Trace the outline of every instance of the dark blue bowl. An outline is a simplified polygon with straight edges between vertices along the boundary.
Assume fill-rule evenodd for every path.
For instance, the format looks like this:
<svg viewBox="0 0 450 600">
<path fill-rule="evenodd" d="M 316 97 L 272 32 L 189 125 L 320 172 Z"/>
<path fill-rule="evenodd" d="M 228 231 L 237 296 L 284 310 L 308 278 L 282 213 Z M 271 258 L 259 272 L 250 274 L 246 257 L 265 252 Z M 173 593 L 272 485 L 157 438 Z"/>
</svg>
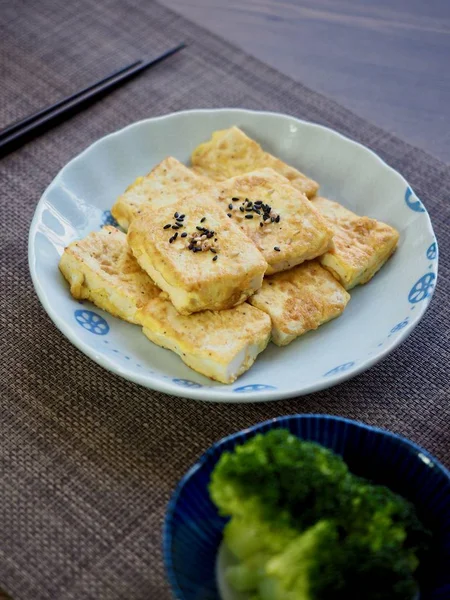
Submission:
<svg viewBox="0 0 450 600">
<path fill-rule="evenodd" d="M 165 565 L 175 597 L 180 600 L 219 600 L 215 577 L 216 554 L 222 538 L 222 531 L 226 520 L 220 517 L 209 497 L 207 488 L 211 473 L 222 452 L 233 448 L 256 434 L 276 428 L 284 428 L 302 439 L 315 441 L 341 454 L 352 472 L 389 487 L 414 503 L 422 522 L 433 531 L 436 559 L 429 589 L 421 590 L 421 600 L 450 600 L 450 473 L 430 454 L 407 439 L 383 430 L 339 417 L 319 415 L 292 415 L 261 423 L 225 438 L 213 445 L 186 474 L 179 483 L 169 503 L 164 526 L 163 540 Z"/>
</svg>

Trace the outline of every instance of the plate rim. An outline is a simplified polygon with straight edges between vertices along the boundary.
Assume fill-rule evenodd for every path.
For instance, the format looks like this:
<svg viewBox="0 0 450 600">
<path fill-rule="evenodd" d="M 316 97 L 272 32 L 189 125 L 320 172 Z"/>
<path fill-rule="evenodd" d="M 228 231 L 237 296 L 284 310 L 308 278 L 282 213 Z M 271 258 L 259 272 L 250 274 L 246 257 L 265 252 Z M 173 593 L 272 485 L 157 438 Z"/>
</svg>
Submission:
<svg viewBox="0 0 450 600">
<path fill-rule="evenodd" d="M 434 284 L 427 302 L 423 302 L 416 312 L 414 321 L 407 324 L 391 342 L 371 357 L 367 357 L 362 363 L 356 363 L 347 370 L 315 381 L 296 390 L 257 390 L 239 394 L 228 387 L 185 387 L 179 386 L 170 380 L 155 378 L 150 374 L 144 375 L 130 372 L 105 356 L 99 354 L 79 337 L 73 331 L 52 307 L 40 282 L 36 272 L 36 256 L 34 250 L 34 241 L 39 217 L 48 195 L 58 184 L 66 168 L 84 159 L 86 155 L 97 146 L 132 129 L 149 122 L 163 121 L 178 116 L 188 116 L 194 114 L 206 114 L 225 113 L 248 114 L 261 117 L 268 116 L 291 120 L 301 124 L 320 128 L 348 143 L 355 145 L 378 161 L 382 167 L 392 172 L 403 181 L 405 188 L 413 189 L 404 176 L 385 161 L 373 150 L 333 129 L 313 121 L 309 121 L 284 113 L 272 111 L 263 111 L 232 107 L 191 109 L 172 112 L 166 114 L 139 120 L 103 136 L 96 140 L 64 164 L 43 192 L 38 202 L 29 228 L 28 241 L 28 261 L 31 278 L 40 303 L 56 327 L 81 352 L 108 371 L 125 379 L 149 389 L 170 395 L 204 401 L 236 403 L 247 403 L 280 400 L 303 396 L 336 386 L 362 373 L 383 360 L 405 341 L 422 319 L 433 297 L 438 279 L 439 250 L 431 271 L 435 276 Z M 438 250 L 438 241 L 426 206 L 422 204 L 427 227 L 433 236 Z"/>
</svg>

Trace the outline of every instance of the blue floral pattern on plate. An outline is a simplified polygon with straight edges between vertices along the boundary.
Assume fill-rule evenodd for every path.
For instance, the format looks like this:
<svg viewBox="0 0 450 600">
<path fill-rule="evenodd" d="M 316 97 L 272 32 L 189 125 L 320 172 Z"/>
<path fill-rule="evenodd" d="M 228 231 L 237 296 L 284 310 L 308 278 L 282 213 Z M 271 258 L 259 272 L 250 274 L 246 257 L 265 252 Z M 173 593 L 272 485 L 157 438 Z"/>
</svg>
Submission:
<svg viewBox="0 0 450 600">
<path fill-rule="evenodd" d="M 405 201 L 408 207 L 412 210 L 416 212 L 420 212 L 422 213 L 426 212 L 424 207 L 422 203 L 414 194 L 411 188 L 409 187 L 408 187 L 405 193 Z"/>
<path fill-rule="evenodd" d="M 79 309 L 74 312 L 74 316 L 78 324 L 85 329 L 90 332 L 97 335 L 106 335 L 110 329 L 109 325 L 105 319 L 96 313 L 92 311 L 86 310 L 81 310 Z"/>
<path fill-rule="evenodd" d="M 390 334 L 396 333 L 397 332 L 401 330 L 408 325 L 409 321 L 409 317 L 406 317 L 404 320 L 398 323 L 391 329 Z"/>
<path fill-rule="evenodd" d="M 432 291 L 434 287 L 434 282 L 436 278 L 435 273 L 426 273 L 417 281 L 411 289 L 409 293 L 408 298 L 409 302 L 414 304 L 422 301 L 427 298 L 431 296 Z"/>
<path fill-rule="evenodd" d="M 429 260 L 433 260 L 436 259 L 437 255 L 437 246 L 436 242 L 434 242 L 428 247 L 426 255 Z"/>
<path fill-rule="evenodd" d="M 172 379 L 173 383 L 183 387 L 194 388 L 200 388 L 204 387 L 200 384 L 187 379 L 175 378 L 176 379 Z"/>
<path fill-rule="evenodd" d="M 248 385 L 237 387 L 239 388 L 234 388 L 233 392 L 241 393 L 245 393 L 254 391 L 273 390 L 277 389 L 275 386 L 263 384 L 248 384 Z"/>
<path fill-rule="evenodd" d="M 117 222 L 112 215 L 110 210 L 105 210 L 102 215 L 101 223 L 102 227 L 107 225 L 117 227 L 119 226 Z"/>
<path fill-rule="evenodd" d="M 354 361 L 350 361 L 348 362 L 347 362 L 337 366 L 330 370 L 325 373 L 324 376 L 325 377 L 332 375 L 341 373 L 346 371 L 350 369 L 355 363 Z"/>
</svg>

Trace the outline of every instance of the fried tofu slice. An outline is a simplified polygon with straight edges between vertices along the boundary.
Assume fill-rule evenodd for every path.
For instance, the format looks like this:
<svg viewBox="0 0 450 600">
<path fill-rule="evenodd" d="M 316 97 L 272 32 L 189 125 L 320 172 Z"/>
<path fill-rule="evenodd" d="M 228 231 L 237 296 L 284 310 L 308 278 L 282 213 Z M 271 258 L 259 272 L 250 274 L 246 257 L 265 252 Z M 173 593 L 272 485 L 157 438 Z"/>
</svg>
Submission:
<svg viewBox="0 0 450 600">
<path fill-rule="evenodd" d="M 166 292 L 178 312 L 186 315 L 204 310 L 224 310 L 242 303 L 261 286 L 267 263 L 254 244 L 224 212 L 213 195 L 201 194 L 186 198 L 177 203 L 150 211 L 144 211 L 132 222 L 128 231 L 128 243 L 139 264 L 159 287 Z"/>
<path fill-rule="evenodd" d="M 153 207 L 155 208 L 171 204 L 190 194 L 203 192 L 207 190 L 213 185 L 212 181 L 195 173 L 173 157 L 167 157 L 145 176 L 137 178 L 116 201 L 111 210 L 112 215 L 123 229 L 127 230 L 132 220 L 144 208 Z"/>
<path fill-rule="evenodd" d="M 250 304 L 265 312 L 270 316 L 272 324 L 272 340 L 279 346 L 285 346 L 298 337 L 341 315 L 350 299 L 350 295 L 332 275 L 316 261 L 308 261 L 288 271 L 274 275 L 265 279 L 260 290 L 249 299 Z"/>
<path fill-rule="evenodd" d="M 219 201 L 230 217 L 253 242 L 261 252 L 268 264 L 267 275 L 289 269 L 307 260 L 313 259 L 327 251 L 332 244 L 333 233 L 321 215 L 304 194 L 292 186 L 287 179 L 270 168 L 266 168 L 237 176 L 218 184 Z"/>
<path fill-rule="evenodd" d="M 315 196 L 320 185 L 293 167 L 288 165 L 279 159 L 264 151 L 258 143 L 249 137 L 238 127 L 234 126 L 228 129 L 214 132 L 210 140 L 199 145 L 192 153 L 191 160 L 194 170 L 198 173 L 217 181 L 223 181 L 235 176 L 266 167 L 270 167 L 288 179 L 292 185 L 308 197 Z"/>
<path fill-rule="evenodd" d="M 201 374 L 223 383 L 231 383 L 252 366 L 258 354 L 265 349 L 270 339 L 271 324 L 270 319 L 265 313 L 245 303 L 231 309 L 220 311 L 205 311 L 190 315 L 180 315 L 168 300 L 160 297 L 152 300 L 139 312 L 139 318 L 143 326 L 143 332 L 151 341 L 178 354 L 185 364 Z"/>
<path fill-rule="evenodd" d="M 334 235 L 333 239 L 334 247 L 321 256 L 320 261 L 342 284 L 348 291 L 357 285 L 367 283 L 384 264 L 395 250 L 399 239 L 399 231 L 386 224 L 365 216 L 359 216 L 337 203 L 322 197 L 316 197 L 313 201 L 313 205 L 319 210 L 333 231 Z"/>
<path fill-rule="evenodd" d="M 70 284 L 70 290 L 73 297 L 80 300 L 89 300 L 102 309 L 117 317 L 133 323 L 139 323 L 136 319 L 136 312 L 150 300 L 161 293 L 148 276 L 140 267 L 128 247 L 125 234 L 114 227 L 106 226 L 102 230 L 91 233 L 81 240 L 71 243 L 65 250 L 60 260 L 59 267 L 63 275 Z"/>
</svg>

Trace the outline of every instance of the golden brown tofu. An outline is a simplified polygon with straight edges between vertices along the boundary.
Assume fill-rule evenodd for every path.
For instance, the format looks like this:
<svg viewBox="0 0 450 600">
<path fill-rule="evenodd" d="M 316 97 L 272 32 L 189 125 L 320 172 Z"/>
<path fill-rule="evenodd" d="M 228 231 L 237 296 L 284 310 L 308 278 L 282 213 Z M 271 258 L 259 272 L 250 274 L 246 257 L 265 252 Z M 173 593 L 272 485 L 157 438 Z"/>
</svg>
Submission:
<svg viewBox="0 0 450 600">
<path fill-rule="evenodd" d="M 232 383 L 240 375 L 251 367 L 259 353 L 265 349 L 269 341 L 271 328 L 270 319 L 265 313 L 245 303 L 231 309 L 216 312 L 206 311 L 190 315 L 180 315 L 168 300 L 161 297 L 151 300 L 139 314 L 139 319 L 143 326 L 143 332 L 154 343 L 175 352 L 189 367 L 202 374 L 223 383 Z"/>
<path fill-rule="evenodd" d="M 268 264 L 252 242 L 224 212 L 212 194 L 197 194 L 172 205 L 141 213 L 131 224 L 128 233 L 128 243 L 140 265 L 158 286 L 167 293 L 174 306 L 183 315 L 205 310 L 221 310 L 230 308 L 243 302 L 260 287 Z"/>
<path fill-rule="evenodd" d="M 161 293 L 148 276 L 140 267 L 128 247 L 125 234 L 114 227 L 106 226 L 102 230 L 91 233 L 83 239 L 72 243 L 66 248 L 60 260 L 59 267 L 62 273 L 70 285 L 71 294 L 77 299 L 82 299 L 90 300 L 100 308 L 107 311 L 111 314 L 133 323 L 137 323 L 136 312 L 150 300 Z"/>
<path fill-rule="evenodd" d="M 320 185 L 293 167 L 288 165 L 279 159 L 264 151 L 258 143 L 250 138 L 238 127 L 234 126 L 228 129 L 214 132 L 210 140 L 201 144 L 193 151 L 191 159 L 194 170 L 198 173 L 217 181 L 223 181 L 235 176 L 266 167 L 270 167 L 288 179 L 292 185 L 308 197 L 315 196 Z"/>
<path fill-rule="evenodd" d="M 288 271 L 265 278 L 261 289 L 248 300 L 253 306 L 265 312 L 270 316 L 272 323 L 272 340 L 279 346 L 287 345 L 296 338 L 311 330 L 315 330 L 324 323 L 339 316 L 344 310 L 351 297 L 335 278 L 316 261 L 309 261 Z"/>
<path fill-rule="evenodd" d="M 319 213 L 305 195 L 292 186 L 287 179 L 270 168 L 266 168 L 234 177 L 218 184 L 219 200 L 224 209 L 256 245 L 268 263 L 267 275 L 289 269 L 307 260 L 313 259 L 327 251 L 332 243 L 332 231 Z"/>
<path fill-rule="evenodd" d="M 359 284 L 363 284 L 369 281 L 395 251 L 399 238 L 399 234 L 397 230 L 386 224 L 365 216 L 359 216 L 337 203 L 322 197 L 313 198 L 313 204 L 321 213 L 334 233 L 333 242 L 334 247 L 324 254 L 320 259 L 321 264 L 329 270 L 343 285 L 348 290 Z"/>
<path fill-rule="evenodd" d="M 171 204 L 190 194 L 203 192 L 207 190 L 213 185 L 212 181 L 195 173 L 173 157 L 168 157 L 160 163 L 146 176 L 137 178 L 117 200 L 112 208 L 111 213 L 123 229 L 127 230 L 132 219 L 144 208 L 155 208 Z"/>
</svg>

